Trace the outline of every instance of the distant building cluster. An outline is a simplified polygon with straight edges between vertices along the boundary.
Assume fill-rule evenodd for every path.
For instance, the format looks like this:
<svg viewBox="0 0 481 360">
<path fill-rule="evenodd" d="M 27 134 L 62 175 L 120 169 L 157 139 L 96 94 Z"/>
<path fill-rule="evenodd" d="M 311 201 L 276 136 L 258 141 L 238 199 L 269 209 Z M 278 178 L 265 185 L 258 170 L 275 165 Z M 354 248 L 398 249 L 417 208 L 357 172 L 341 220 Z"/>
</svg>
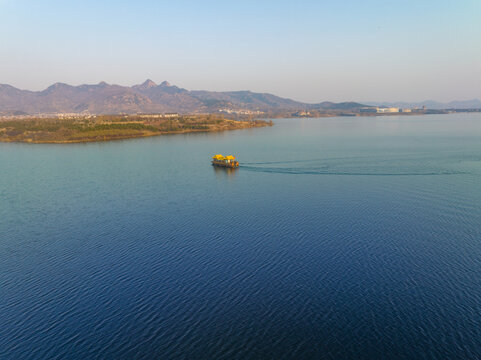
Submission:
<svg viewBox="0 0 481 360">
<path fill-rule="evenodd" d="M 81 113 L 64 113 L 50 114 L 52 115 L 48 116 L 49 118 L 56 117 L 60 119 L 71 119 L 84 118 L 82 119 L 89 118 L 93 117 L 95 116 L 87 112 L 83 112 Z"/>
<path fill-rule="evenodd" d="M 81 113 L 40 113 L 32 115 L 31 114 L 15 115 L 8 115 L 0 116 L 0 119 L 29 120 L 27 119 L 53 119 L 55 118 L 64 120 L 71 119 L 86 119 L 95 118 L 96 116 L 91 114 L 88 112 L 83 112 Z"/>
<path fill-rule="evenodd" d="M 256 110 L 238 109 L 239 110 L 234 109 L 230 109 L 224 108 L 226 109 L 219 109 L 218 111 L 221 113 L 231 114 L 246 115 L 256 115 L 265 114 L 263 113 L 265 112 Z"/>
<path fill-rule="evenodd" d="M 180 114 L 178 113 L 167 113 L 163 114 L 136 114 L 139 116 L 143 118 L 149 119 L 168 118 L 176 118 L 180 116 Z"/>
<path fill-rule="evenodd" d="M 299 111 L 293 114 L 294 116 L 303 117 L 310 117 L 311 115 L 312 114 L 308 111 Z"/>
<path fill-rule="evenodd" d="M 407 108 L 387 107 L 370 107 L 368 108 L 364 108 L 360 109 L 361 114 L 362 113 L 409 113 L 413 110 Z"/>
<path fill-rule="evenodd" d="M 42 113 L 31 115 L 32 114 L 14 115 L 6 115 L 0 116 L 0 119 L 27 120 L 30 119 L 53 119 L 55 118 L 64 120 L 71 119 L 87 119 L 94 118 L 98 115 L 93 115 L 87 112 L 83 112 L 81 113 Z M 164 114 L 137 114 L 137 116 L 148 119 L 176 118 L 180 116 L 179 113 L 166 113 Z"/>
</svg>

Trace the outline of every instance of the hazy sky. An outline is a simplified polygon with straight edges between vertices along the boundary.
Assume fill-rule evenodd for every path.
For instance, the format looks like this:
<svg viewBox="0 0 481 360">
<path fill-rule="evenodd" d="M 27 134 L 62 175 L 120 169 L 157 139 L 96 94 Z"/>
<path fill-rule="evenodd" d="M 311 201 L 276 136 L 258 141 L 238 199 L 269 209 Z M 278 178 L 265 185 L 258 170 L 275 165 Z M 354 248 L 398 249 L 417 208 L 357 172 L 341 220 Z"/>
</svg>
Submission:
<svg viewBox="0 0 481 360">
<path fill-rule="evenodd" d="M 272 93 L 307 102 L 356 100 L 361 101 L 420 100 L 431 99 L 443 101 L 458 99 L 481 98 L 481 0 L 356 1 L 352 0 L 283 1 L 257 0 L 220 1 L 78 0 L 0 0 L 0 81 L 23 89 L 40 90 L 56 82 L 75 84 L 106 82 L 130 86 L 150 78 L 158 83 L 164 80 L 188 89 L 227 90 L 249 90 Z"/>
</svg>

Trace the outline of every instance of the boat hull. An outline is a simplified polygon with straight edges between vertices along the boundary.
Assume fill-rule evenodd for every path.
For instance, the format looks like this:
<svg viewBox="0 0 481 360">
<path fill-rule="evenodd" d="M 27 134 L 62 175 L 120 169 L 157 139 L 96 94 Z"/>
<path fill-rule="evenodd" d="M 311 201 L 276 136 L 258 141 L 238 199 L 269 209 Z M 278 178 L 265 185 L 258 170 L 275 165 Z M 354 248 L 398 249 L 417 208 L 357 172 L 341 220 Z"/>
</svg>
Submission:
<svg viewBox="0 0 481 360">
<path fill-rule="evenodd" d="M 237 162 L 233 162 L 229 163 L 221 162 L 212 161 L 212 165 L 218 167 L 232 168 L 236 168 L 239 167 L 239 163 Z"/>
</svg>

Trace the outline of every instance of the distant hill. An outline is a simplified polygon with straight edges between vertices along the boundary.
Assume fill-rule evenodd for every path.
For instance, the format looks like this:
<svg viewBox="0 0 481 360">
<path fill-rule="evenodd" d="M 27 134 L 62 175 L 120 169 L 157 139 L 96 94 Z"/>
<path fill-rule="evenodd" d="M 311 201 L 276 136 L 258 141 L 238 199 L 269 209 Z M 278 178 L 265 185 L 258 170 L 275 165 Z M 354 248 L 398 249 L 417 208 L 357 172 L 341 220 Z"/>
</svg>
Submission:
<svg viewBox="0 0 481 360">
<path fill-rule="evenodd" d="M 367 102 L 368 105 L 382 106 L 389 107 L 412 108 L 416 107 L 421 108 L 424 106 L 429 109 L 434 109 L 438 110 L 445 109 L 481 109 L 481 100 L 477 99 L 470 99 L 472 100 L 457 101 L 453 101 L 445 103 L 429 100 L 421 102 Z"/>
<path fill-rule="evenodd" d="M 74 86 L 62 83 L 56 83 L 42 91 L 35 91 L 21 90 L 9 85 L 0 85 L 0 114 L 41 113 L 79 113 L 85 111 L 96 114 L 177 112 L 182 113 L 192 113 L 215 112 L 221 109 L 250 110 L 269 112 L 308 110 L 355 110 L 367 105 L 350 102 L 339 103 L 325 102 L 317 104 L 308 104 L 280 97 L 266 93 L 256 93 L 249 91 L 234 91 L 224 92 L 202 91 L 191 91 L 172 85 L 165 81 L 158 85 L 151 80 L 146 80 L 144 83 L 130 87 L 109 84 L 102 82 L 98 84 Z"/>
</svg>

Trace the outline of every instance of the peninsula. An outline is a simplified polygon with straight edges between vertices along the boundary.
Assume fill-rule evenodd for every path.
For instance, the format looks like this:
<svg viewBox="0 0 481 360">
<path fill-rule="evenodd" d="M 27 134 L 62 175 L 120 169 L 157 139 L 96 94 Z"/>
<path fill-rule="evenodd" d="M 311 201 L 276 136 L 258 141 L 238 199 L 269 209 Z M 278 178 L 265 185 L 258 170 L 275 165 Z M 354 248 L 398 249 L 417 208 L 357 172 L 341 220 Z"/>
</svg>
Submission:
<svg viewBox="0 0 481 360">
<path fill-rule="evenodd" d="M 0 120 L 0 142 L 50 143 L 74 143 L 104 141 L 182 133 L 201 132 L 214 132 L 258 127 L 271 126 L 273 122 L 258 120 L 233 120 L 225 118 L 221 115 L 202 115 L 153 114 L 149 115 L 108 115 L 71 118 L 36 118 Z"/>
</svg>

